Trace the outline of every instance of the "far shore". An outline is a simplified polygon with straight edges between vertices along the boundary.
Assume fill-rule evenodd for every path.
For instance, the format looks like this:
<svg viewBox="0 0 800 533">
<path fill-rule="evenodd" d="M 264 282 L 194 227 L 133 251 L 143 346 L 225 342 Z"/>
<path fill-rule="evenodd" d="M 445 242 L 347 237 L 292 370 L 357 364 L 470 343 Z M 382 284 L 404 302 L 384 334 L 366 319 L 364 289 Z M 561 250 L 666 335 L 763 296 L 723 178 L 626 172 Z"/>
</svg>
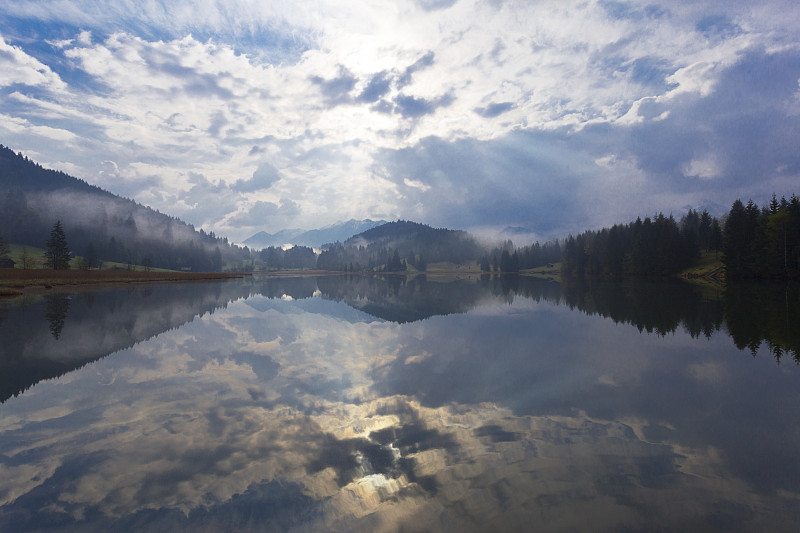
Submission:
<svg viewBox="0 0 800 533">
<path fill-rule="evenodd" d="M 70 292 L 79 288 L 89 289 L 130 284 L 147 284 L 220 281 L 254 276 L 261 277 L 302 277 L 355 274 L 364 275 L 400 276 L 410 278 L 422 275 L 434 280 L 476 280 L 485 275 L 513 275 L 507 274 L 482 272 L 476 265 L 457 265 L 442 263 L 422 272 L 411 269 L 403 272 L 349 272 L 311 269 L 259 270 L 248 272 L 196 272 L 121 270 L 59 270 L 37 269 L 0 269 L 0 297 L 9 297 L 48 292 Z M 708 260 L 682 273 L 679 278 L 697 284 L 720 286 L 720 280 L 708 278 L 720 270 L 719 260 Z M 516 275 L 561 282 L 559 263 L 520 272 Z"/>
<path fill-rule="evenodd" d="M 248 276 L 287 277 L 337 275 L 348 274 L 341 271 L 311 270 L 290 270 L 239 272 L 221 272 L 134 271 L 124 270 L 59 270 L 37 269 L 0 269 L 0 297 L 11 297 L 37 293 L 74 291 L 78 288 L 98 288 L 105 286 L 132 284 L 167 283 L 217 281 L 242 278 Z M 409 277 L 425 274 L 428 278 L 465 279 L 470 280 L 479 278 L 484 273 L 469 267 L 435 268 L 427 272 L 355 273 L 362 275 L 393 275 Z M 551 269 L 543 275 L 539 272 L 526 272 L 525 274 L 552 280 L 557 279 L 556 272 Z"/>
</svg>

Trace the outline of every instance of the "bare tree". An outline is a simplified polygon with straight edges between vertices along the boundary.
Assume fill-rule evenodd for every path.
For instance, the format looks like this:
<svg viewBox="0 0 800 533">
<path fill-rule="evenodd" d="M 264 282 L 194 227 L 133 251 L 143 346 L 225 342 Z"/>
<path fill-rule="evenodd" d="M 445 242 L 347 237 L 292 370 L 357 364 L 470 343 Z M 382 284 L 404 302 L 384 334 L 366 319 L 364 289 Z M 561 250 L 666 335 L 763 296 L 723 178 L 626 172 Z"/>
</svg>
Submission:
<svg viewBox="0 0 800 533">
<path fill-rule="evenodd" d="M 37 266 L 37 262 L 35 257 L 28 251 L 27 247 L 23 247 L 20 257 L 20 261 L 23 269 L 32 269 Z"/>
</svg>

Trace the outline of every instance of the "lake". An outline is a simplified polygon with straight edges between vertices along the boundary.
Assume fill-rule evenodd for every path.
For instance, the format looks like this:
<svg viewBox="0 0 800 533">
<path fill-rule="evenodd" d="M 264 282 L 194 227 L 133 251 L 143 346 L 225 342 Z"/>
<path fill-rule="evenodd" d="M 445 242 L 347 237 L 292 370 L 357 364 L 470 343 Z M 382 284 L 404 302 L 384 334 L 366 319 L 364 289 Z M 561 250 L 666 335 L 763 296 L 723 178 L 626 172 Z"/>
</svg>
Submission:
<svg viewBox="0 0 800 533">
<path fill-rule="evenodd" d="M 457 279 L 330 277 L 263 277 L 219 283 L 154 285 L 48 294 L 0 302 L 0 531 L 767 531 L 797 531 L 800 527 L 800 293 L 796 285 L 752 285 L 720 289 L 698 288 L 684 283 L 564 284 L 524 278 Z"/>
</svg>

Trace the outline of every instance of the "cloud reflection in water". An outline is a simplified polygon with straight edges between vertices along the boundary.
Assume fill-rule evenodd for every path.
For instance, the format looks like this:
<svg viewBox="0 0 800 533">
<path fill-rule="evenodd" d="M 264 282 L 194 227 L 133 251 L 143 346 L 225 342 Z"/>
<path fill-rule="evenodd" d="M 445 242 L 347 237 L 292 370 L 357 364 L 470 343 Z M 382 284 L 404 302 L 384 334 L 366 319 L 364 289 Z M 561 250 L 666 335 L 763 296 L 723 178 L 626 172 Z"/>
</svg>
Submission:
<svg viewBox="0 0 800 533">
<path fill-rule="evenodd" d="M 324 298 L 284 299 L 252 295 L 51 382 L 43 382 L 0 408 L 0 529 L 29 530 L 42 526 L 126 530 L 376 530 L 615 530 L 659 524 L 666 529 L 754 530 L 779 518 L 791 523 L 800 495 L 799 464 L 778 447 L 799 442 L 795 433 L 764 438 L 773 428 L 767 409 L 786 420 L 798 420 L 797 368 L 778 367 L 768 358 L 744 358 L 723 334 L 697 340 L 680 331 L 664 337 L 544 302 L 483 294 L 482 306 L 466 312 L 402 324 L 379 320 Z M 755 446 L 774 455 L 752 457 Z M 751 410 L 738 399 L 747 390 Z"/>
</svg>

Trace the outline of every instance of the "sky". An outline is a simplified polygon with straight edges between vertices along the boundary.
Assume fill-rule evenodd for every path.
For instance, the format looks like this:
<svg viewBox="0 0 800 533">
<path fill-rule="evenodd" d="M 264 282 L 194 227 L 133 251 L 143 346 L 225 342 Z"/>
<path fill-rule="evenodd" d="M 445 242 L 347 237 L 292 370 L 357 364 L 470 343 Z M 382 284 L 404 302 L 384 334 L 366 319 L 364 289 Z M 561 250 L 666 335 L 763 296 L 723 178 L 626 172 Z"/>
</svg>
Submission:
<svg viewBox="0 0 800 533">
<path fill-rule="evenodd" d="M 591 1 L 437 0 L 159 1 L 19 0 L 0 4 L 0 142 L 34 160 L 238 242 L 259 231 L 318 228 L 349 219 L 404 219 L 491 236 L 512 227 L 521 240 L 552 238 L 665 212 L 680 217 L 689 207 L 724 214 L 736 198 L 764 204 L 771 197 L 800 193 L 800 8 L 796 1 Z"/>
</svg>

